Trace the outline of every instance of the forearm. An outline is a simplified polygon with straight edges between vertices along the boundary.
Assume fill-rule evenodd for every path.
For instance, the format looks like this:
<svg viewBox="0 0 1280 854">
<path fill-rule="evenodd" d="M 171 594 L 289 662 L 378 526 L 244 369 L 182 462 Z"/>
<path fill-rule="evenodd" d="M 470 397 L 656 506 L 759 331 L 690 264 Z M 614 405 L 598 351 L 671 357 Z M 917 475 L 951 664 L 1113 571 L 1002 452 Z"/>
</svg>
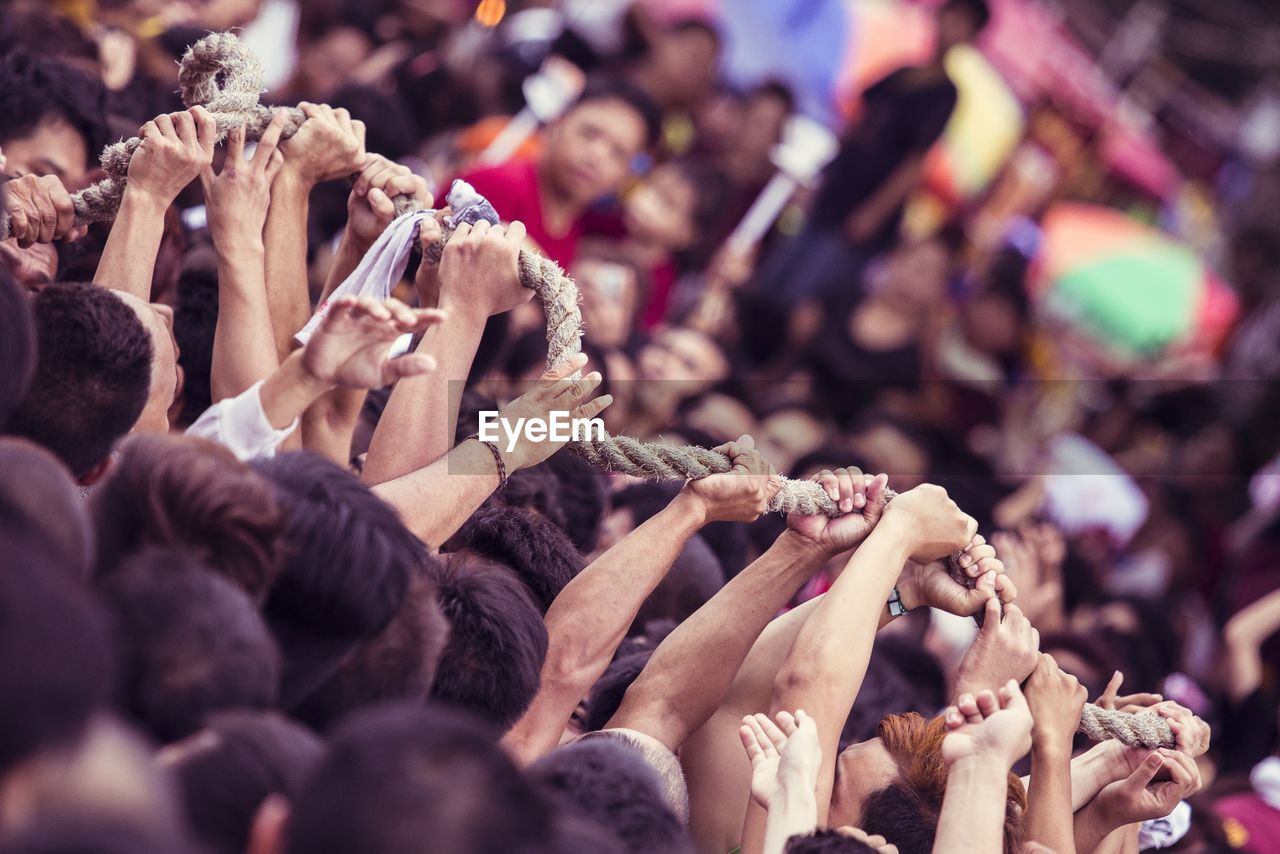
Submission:
<svg viewBox="0 0 1280 854">
<path fill-rule="evenodd" d="M 164 230 L 164 218 L 168 206 L 139 191 L 127 187 L 101 256 L 95 275 L 95 283 L 108 288 L 124 291 L 144 301 L 150 302 L 154 269 Z"/>
<path fill-rule="evenodd" d="M 1075 850 L 1073 823 L 1070 741 L 1048 735 L 1033 737 L 1031 773 L 1026 820 L 1027 839 L 1041 844 L 1059 854 L 1072 854 Z"/>
<path fill-rule="evenodd" d="M 1124 848 L 1127 826 L 1118 824 L 1104 815 L 1102 809 L 1096 804 L 1091 803 L 1076 813 L 1073 819 L 1073 833 L 1077 851 L 1083 854 L 1119 854 Z"/>
<path fill-rule="evenodd" d="M 218 250 L 218 312 L 213 343 L 211 385 L 214 402 L 238 394 L 255 383 L 269 376 L 280 364 L 273 338 L 265 278 L 265 248 L 260 238 L 256 241 L 238 241 L 226 251 Z"/>
<path fill-rule="evenodd" d="M 1105 786 L 1127 776 L 1127 770 L 1118 768 L 1116 762 L 1116 752 L 1123 749 L 1117 741 L 1109 740 L 1095 745 L 1085 752 L 1072 759 L 1070 764 L 1071 786 L 1071 806 L 1074 813 L 1084 808 Z M 1029 783 L 1030 778 L 1026 778 L 1023 783 Z"/>
<path fill-rule="evenodd" d="M 846 568 L 801 629 L 775 681 L 771 711 L 805 709 L 817 722 L 823 750 L 823 764 L 817 790 L 820 823 L 826 822 L 841 729 L 860 688 L 885 604 L 907 556 L 906 539 L 886 520 L 873 531 L 854 554 Z"/>
<path fill-rule="evenodd" d="M 438 368 L 430 374 L 400 380 L 393 391 L 372 438 L 363 473 L 365 483 L 378 484 L 424 467 L 443 455 L 452 447 L 462 386 L 468 375 L 488 318 L 484 313 L 460 305 L 452 307 L 444 306 L 450 313 L 448 321 L 427 331 L 419 344 L 418 352 L 428 352 L 436 358 Z"/>
<path fill-rule="evenodd" d="M 273 340 L 279 360 L 283 361 L 294 348 L 294 336 L 310 318 L 311 312 L 307 269 L 307 222 L 311 184 L 285 167 L 272 184 L 271 201 L 264 230 L 266 285 Z"/>
<path fill-rule="evenodd" d="M 504 744 L 522 766 L 530 763 L 555 747 L 574 708 L 605 670 L 643 603 L 662 580 L 681 551 L 704 522 L 696 506 L 681 494 L 666 508 L 642 524 L 579 573 L 556 597 L 545 617 L 549 638 L 548 654 L 542 668 L 540 689 L 529 710 L 504 737 Z"/>
<path fill-rule="evenodd" d="M 282 429 L 293 423 L 321 396 L 332 387 L 310 376 L 304 368 L 302 350 L 292 354 L 264 381 L 260 391 L 260 397 L 263 410 L 273 428 Z"/>
<path fill-rule="evenodd" d="M 481 443 L 473 441 L 460 444 L 447 454 L 421 469 L 372 486 L 372 491 L 398 511 L 404 524 L 428 546 L 437 547 L 455 533 L 472 514 L 500 485 L 494 460 L 489 450 Z"/>
<path fill-rule="evenodd" d="M 370 247 L 352 236 L 345 230 L 334 257 L 320 299 L 321 303 L 328 298 L 339 285 L 346 280 L 355 269 Z"/>
<path fill-rule="evenodd" d="M 785 532 L 764 555 L 737 576 L 663 641 L 625 697 L 609 727 L 622 726 L 643 730 L 675 750 L 714 713 L 760 632 L 827 557 L 823 551 L 808 541 Z"/>
<path fill-rule="evenodd" d="M 788 840 L 794 835 L 811 833 L 817 828 L 817 806 L 813 791 L 804 791 L 794 792 L 784 789 L 779 797 L 775 798 L 769 805 L 761 854 L 783 854 Z M 742 854 L 753 854 L 744 843 Z"/>
<path fill-rule="evenodd" d="M 335 388 L 318 399 L 303 416 L 301 427 L 303 448 L 345 467 L 350 463 L 351 447 L 356 427 L 368 392 L 364 389 Z"/>
<path fill-rule="evenodd" d="M 937 826 L 933 850 L 937 854 L 990 854 L 1002 851 L 1008 768 L 996 760 L 971 757 L 957 761 L 949 770 L 943 803 Z"/>
</svg>

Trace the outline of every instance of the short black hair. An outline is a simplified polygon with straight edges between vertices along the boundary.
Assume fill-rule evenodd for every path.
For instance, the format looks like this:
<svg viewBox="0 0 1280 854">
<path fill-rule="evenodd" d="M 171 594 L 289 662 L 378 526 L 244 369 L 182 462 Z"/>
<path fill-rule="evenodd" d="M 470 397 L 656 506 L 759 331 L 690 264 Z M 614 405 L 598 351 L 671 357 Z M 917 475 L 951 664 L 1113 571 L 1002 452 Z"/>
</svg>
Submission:
<svg viewBox="0 0 1280 854">
<path fill-rule="evenodd" d="M 116 441 L 131 430 L 146 405 L 150 389 L 153 352 L 151 336 L 132 309 L 110 290 L 90 284 L 54 284 L 41 289 L 33 302 L 39 353 L 36 373 L 27 393 L 10 422 L 10 432 L 29 438 L 51 450 L 80 478 L 108 457 Z"/>
<path fill-rule="evenodd" d="M 608 501 L 608 486 L 606 474 L 575 453 L 565 452 L 553 454 L 543 465 L 555 475 L 560 505 L 563 510 L 563 527 L 581 553 L 589 554 L 597 548 L 600 527 L 604 518 Z"/>
<path fill-rule="evenodd" d="M 0 146 L 30 135 L 45 121 L 65 121 L 84 139 L 88 156 L 87 167 L 95 162 L 108 137 L 105 103 L 105 88 L 101 81 L 61 61 L 19 50 L 10 54 L 0 62 Z"/>
<path fill-rule="evenodd" d="M 279 654 L 249 595 L 189 554 L 174 548 L 151 548 L 136 554 L 102 582 L 100 589 L 112 613 L 119 654 L 116 695 L 121 706 L 162 743 L 187 736 L 201 728 L 207 715 L 220 710 L 269 708 L 274 702 L 279 674 Z"/>
<path fill-rule="evenodd" d="M 544 614 L 561 591 L 583 568 L 585 561 L 565 532 L 537 512 L 520 507 L 492 506 L 479 508 L 442 547 L 443 553 L 467 550 L 509 568 L 526 584 L 536 603 Z"/>
<path fill-rule="evenodd" d="M 6 267 L 0 265 L 0 364 L 5 368 L 0 374 L 0 434 L 6 432 L 12 414 L 26 395 L 36 371 L 38 356 L 37 334 L 31 305 L 23 290 L 13 278 Z M 0 185 L 0 205 L 4 202 L 3 189 Z"/>
<path fill-rule="evenodd" d="M 90 501 L 98 537 L 97 575 L 108 574 L 130 555 L 149 545 L 179 547 L 200 558 L 205 564 L 244 590 L 258 604 L 281 573 L 282 556 L 277 542 L 284 520 L 273 486 L 221 444 L 184 435 L 146 434 L 132 436 L 121 443 L 117 463 L 109 477 L 95 491 Z"/>
<path fill-rule="evenodd" d="M 397 614 L 382 632 L 362 643 L 320 687 L 292 711 L 295 717 L 322 731 L 357 708 L 385 701 L 412 700 L 423 704 L 428 698 L 449 633 L 449 623 L 439 605 L 438 594 L 428 572 L 424 571 L 412 575 L 407 596 Z M 435 558 L 427 556 L 428 565 L 434 564 Z"/>
<path fill-rule="evenodd" d="M 189 744 L 178 745 L 183 751 L 179 759 L 170 766 L 177 781 L 191 830 L 202 845 L 215 854 L 240 854 L 246 850 L 252 824 L 263 801 L 273 793 L 294 800 L 305 778 L 319 762 L 325 749 L 322 741 L 309 730 L 278 714 L 266 712 L 226 712 L 211 716 L 205 728 L 192 737 Z"/>
<path fill-rule="evenodd" d="M 816 829 L 813 833 L 803 835 L 797 834 L 788 839 L 785 849 L 785 854 L 876 854 L 877 850 L 863 842 L 844 835 L 835 829 Z"/>
<path fill-rule="evenodd" d="M 0 682 L 11 701 L 0 706 L 0 776 L 43 749 L 68 745 L 81 736 L 95 711 L 108 699 L 111 684 L 112 652 L 106 615 L 84 590 L 55 566 L 45 546 L 21 529 L 11 527 L 11 519 L 0 517 L 0 624 Z"/>
<path fill-rule="evenodd" d="M 771 78 L 757 85 L 747 93 L 747 97 L 752 99 L 761 98 L 773 98 L 783 102 L 789 113 L 795 111 L 796 99 L 794 91 L 790 85 L 778 78 Z"/>
<path fill-rule="evenodd" d="M 458 854 L 505 854 L 512 851 L 543 851 L 552 835 L 552 812 L 546 799 L 524 779 L 507 755 L 495 744 L 495 733 L 464 715 L 434 707 L 422 708 L 414 704 L 394 704 L 359 712 L 343 723 L 333 734 L 327 755 L 305 785 L 293 808 L 287 835 L 287 854 L 347 854 L 358 851 L 375 851 L 381 854 L 417 854 L 426 848 Z"/>
<path fill-rule="evenodd" d="M 590 78 L 569 112 L 584 104 L 603 101 L 618 101 L 624 103 L 638 114 L 645 126 L 645 142 L 647 150 L 653 148 L 660 138 L 662 126 L 662 114 L 655 102 L 640 88 L 621 78 L 603 76 Z"/>
<path fill-rule="evenodd" d="M 730 187 L 726 176 L 713 165 L 700 159 L 684 158 L 663 164 L 679 174 L 680 178 L 694 190 L 694 207 L 691 219 L 699 240 L 707 239 L 724 214 Z"/>
<path fill-rule="evenodd" d="M 179 350 L 178 363 L 183 368 L 182 409 L 173 426 L 190 427 L 213 403 L 211 381 L 213 345 L 219 306 L 218 296 L 217 257 L 212 248 L 203 248 L 187 254 L 177 281 L 177 304 L 174 308 L 173 334 Z"/>
<path fill-rule="evenodd" d="M 450 636 L 438 667 L 432 693 L 433 700 L 471 712 L 504 732 L 526 711 L 539 689 L 541 668 L 547 654 L 548 638 L 545 624 L 525 585 L 507 569 L 464 555 L 453 555 L 434 572 L 443 611 L 450 621 Z"/>
<path fill-rule="evenodd" d="M 592 687 L 584 701 L 582 724 L 584 731 L 597 731 L 603 729 L 620 708 L 627 691 L 646 666 L 653 653 L 653 648 L 647 648 L 625 653 L 621 650 L 605 671 Z"/>
<path fill-rule="evenodd" d="M 95 538 L 87 504 L 64 465 L 47 450 L 29 441 L 14 437 L 0 438 L 0 517 L 45 546 L 53 563 L 70 578 L 81 580 L 88 578 L 94 558 Z"/>
<path fill-rule="evenodd" d="M 986 0 L 948 0 L 941 10 L 954 10 L 961 11 L 969 15 L 974 28 L 974 36 L 983 31 L 990 21 L 990 8 Z"/>
<path fill-rule="evenodd" d="M 332 674 L 342 658 L 363 641 L 383 631 L 403 604 L 411 574 L 422 567 L 427 549 L 403 524 L 394 509 L 374 495 L 356 476 L 340 466 L 311 453 L 295 452 L 256 462 L 254 466 L 274 483 L 286 519 L 282 537 L 286 555 L 283 572 L 269 594 L 263 611 L 286 656 L 281 699 L 287 709 L 294 707 Z"/>
<path fill-rule="evenodd" d="M 578 811 L 614 833 L 630 854 L 692 852 L 693 848 L 685 829 L 665 800 L 662 779 L 639 751 L 612 738 L 592 737 L 559 747 L 529 767 L 529 777 L 560 798 L 565 805 Z"/>
</svg>

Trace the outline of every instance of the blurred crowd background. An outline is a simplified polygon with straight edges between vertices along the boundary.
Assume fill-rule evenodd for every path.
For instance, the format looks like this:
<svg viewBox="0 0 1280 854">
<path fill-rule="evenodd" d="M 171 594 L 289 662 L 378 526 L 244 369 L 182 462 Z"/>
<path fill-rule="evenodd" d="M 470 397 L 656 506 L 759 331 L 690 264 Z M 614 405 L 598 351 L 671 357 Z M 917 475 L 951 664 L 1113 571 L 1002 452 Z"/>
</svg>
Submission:
<svg viewBox="0 0 1280 854">
<path fill-rule="evenodd" d="M 903 490 L 926 480 L 943 484 L 997 546 L 1049 651 L 1097 696 L 1116 669 L 1133 690 L 1161 691 L 1214 724 L 1201 806 L 1183 850 L 1280 851 L 1277 668 L 1280 661 L 1280 67 L 1280 11 L 1271 0 L 996 0 L 939 4 L 901 0 L 482 0 L 7 0 L 0 9 L 0 122 L 41 82 L 30 55 L 53 59 L 83 80 L 61 109 L 72 132 L 27 148 L 3 144 L 10 174 L 55 173 L 73 190 L 94 179 L 96 152 L 157 114 L 179 108 L 176 60 L 205 31 L 235 28 L 263 60 L 269 105 L 314 101 L 344 107 L 367 126 L 367 147 L 420 173 L 441 200 L 453 177 L 465 176 L 575 278 L 581 290 L 587 352 L 616 400 L 605 416 L 612 432 L 711 447 L 750 432 L 779 471 L 798 477 L 852 462 Z M 172 306 L 186 382 L 175 424 L 184 425 L 206 408 L 217 277 L 196 183 L 170 212 L 153 297 Z M 911 643 L 873 658 L 872 726 L 885 711 L 938 711 L 946 695 L 939 681 L 972 636 L 964 621 L 925 614 L 896 626 Z M 473 403 L 540 374 L 545 353 L 540 310 L 534 302 L 492 322 L 472 374 Z M 90 279 L 107 230 L 99 225 L 83 241 L 0 251 L 26 287 Z M 719 574 L 686 577 L 683 598 L 694 607 L 770 542 L 783 522 L 709 528 Z M 598 542 L 578 543 L 585 553 L 604 549 L 665 504 L 675 487 L 613 480 Z M 346 217 L 346 185 L 319 187 L 310 206 L 310 279 L 320 291 Z M 560 111 L 605 73 L 623 95 L 559 123 Z M 556 492 L 503 492 L 555 516 Z M 921 650 L 946 666 L 935 675 L 919 663 Z"/>
</svg>

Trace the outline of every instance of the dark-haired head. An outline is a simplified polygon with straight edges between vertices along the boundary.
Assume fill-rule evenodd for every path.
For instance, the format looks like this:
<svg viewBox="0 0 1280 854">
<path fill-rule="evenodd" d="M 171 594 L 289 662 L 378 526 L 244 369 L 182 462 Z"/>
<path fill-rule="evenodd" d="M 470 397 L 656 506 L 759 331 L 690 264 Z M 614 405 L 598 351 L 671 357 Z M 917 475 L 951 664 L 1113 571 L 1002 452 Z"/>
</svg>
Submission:
<svg viewBox="0 0 1280 854">
<path fill-rule="evenodd" d="M 294 801 L 306 775 L 319 763 L 325 747 L 312 732 L 277 714 L 257 712 L 229 712 L 212 715 L 204 728 L 187 739 L 164 750 L 159 756 L 176 777 L 191 829 L 198 840 L 213 854 L 240 854 L 248 849 L 251 828 L 262 803 L 273 794 Z"/>
<path fill-rule="evenodd" d="M 422 567 L 426 551 L 422 543 L 404 526 L 393 508 L 378 498 L 354 474 L 318 456 L 298 451 L 255 463 L 256 469 L 274 483 L 285 518 L 283 544 L 286 554 L 283 572 L 268 596 L 264 612 L 285 656 L 281 700 L 285 708 L 292 708 L 334 672 L 342 658 L 362 642 L 380 633 L 403 604 L 411 575 Z"/>
<path fill-rule="evenodd" d="M 150 390 L 153 349 L 151 336 L 132 309 L 112 291 L 90 284 L 65 284 L 46 287 L 37 294 L 34 304 L 39 353 L 37 369 L 26 396 L 10 420 L 10 432 L 30 439 L 52 450 L 71 470 L 80 479 L 105 462 L 117 440 L 129 432 L 143 411 Z"/>
<path fill-rule="evenodd" d="M 4 266 L 0 264 L 0 367 L 4 367 L 0 374 L 0 434 L 7 432 L 10 417 L 26 395 L 36 370 L 38 357 L 38 347 L 35 323 L 31 305 L 23 291 Z M 2 185 L 0 186 L 0 204 L 4 201 Z"/>
<path fill-rule="evenodd" d="M 0 442 L 0 520 L 43 544 L 54 566 L 71 577 L 82 580 L 88 578 L 94 557 L 94 532 L 87 506 L 64 465 L 45 449 L 29 441 L 16 438 L 2 438 Z"/>
<path fill-rule="evenodd" d="M 877 854 L 877 849 L 860 840 L 844 834 L 839 829 L 817 829 L 809 834 L 792 836 L 787 842 L 784 854 Z"/>
<path fill-rule="evenodd" d="M 280 573 L 281 557 L 277 540 L 284 524 L 273 486 L 220 444 L 184 436 L 137 435 L 124 442 L 112 474 L 94 493 L 92 505 L 99 543 L 96 573 L 108 574 L 130 555 L 147 546 L 170 546 L 182 548 L 244 590 L 256 602 L 261 602 Z"/>
<path fill-rule="evenodd" d="M 715 554 L 701 536 L 695 534 L 677 556 L 670 569 L 642 605 L 633 622 L 628 634 L 641 634 L 649 622 L 655 620 L 672 620 L 678 624 L 688 618 L 719 591 L 725 580 L 724 570 Z"/>
<path fill-rule="evenodd" d="M 540 685 L 540 675 L 548 644 L 546 626 L 525 585 L 505 568 L 464 555 L 454 555 L 434 572 L 441 607 L 450 622 L 450 635 L 437 670 L 431 696 L 435 701 L 468 711 L 504 732 L 526 711 Z"/>
<path fill-rule="evenodd" d="M 0 624 L 0 683 L 12 701 L 4 703 L 0 712 L 0 775 L 42 750 L 66 745 L 79 738 L 94 711 L 109 697 L 112 659 L 106 618 L 99 606 L 56 564 L 43 543 L 4 519 L 0 521 Z"/>
<path fill-rule="evenodd" d="M 657 851 L 670 852 L 692 851 L 692 846 L 683 825 L 668 803 L 662 778 L 636 747 L 607 731 L 558 748 L 529 767 L 530 778 L 560 798 L 563 803 L 612 831 L 631 854 Z"/>
<path fill-rule="evenodd" d="M 937 48 L 939 52 L 944 52 L 954 46 L 973 41 L 986 27 L 990 19 L 990 8 L 986 0 L 948 0 L 937 12 Z"/>
<path fill-rule="evenodd" d="M 269 708 L 274 702 L 279 674 L 279 654 L 252 600 L 240 589 L 189 554 L 175 549 L 150 548 L 128 559 L 101 583 L 101 592 L 112 613 L 119 654 L 117 697 L 121 707 L 163 743 L 197 732 L 209 714 L 221 710 Z"/>
<path fill-rule="evenodd" d="M 517 507 L 491 506 L 478 509 L 454 536 L 441 547 L 444 552 L 467 551 L 507 567 L 528 587 L 541 611 L 545 613 L 560 592 L 583 568 L 584 560 L 564 531 L 535 511 Z"/>
<path fill-rule="evenodd" d="M 413 574 L 403 604 L 386 628 L 359 646 L 323 684 L 292 711 L 295 717 L 323 731 L 357 708 L 380 702 L 401 700 L 422 703 L 428 698 L 450 630 L 448 621 L 440 607 L 436 590 L 429 571 Z M 428 565 L 434 565 L 436 559 L 427 556 Z"/>
<path fill-rule="evenodd" d="M 630 172 L 635 157 L 652 147 L 658 136 L 660 119 L 657 109 L 642 92 L 629 84 L 618 80 L 593 80 L 588 83 L 578 100 L 563 116 L 548 128 L 539 164 L 539 177 L 580 211 L 617 193 Z"/>
<path fill-rule="evenodd" d="M 574 453 L 556 453 L 543 464 L 555 477 L 560 505 L 563 511 L 563 528 L 582 554 L 589 554 L 596 548 L 608 498 L 607 475 Z"/>
<path fill-rule="evenodd" d="M 55 175 L 71 186 L 79 183 L 107 140 L 104 88 L 100 80 L 59 60 L 21 50 L 11 53 L 0 62 L 0 144 L 17 174 Z"/>
<path fill-rule="evenodd" d="M 494 740 L 494 733 L 466 716 L 440 709 L 400 705 L 385 706 L 359 713 L 343 723 L 333 735 L 327 755 L 305 785 L 294 807 L 288 831 L 287 854 L 348 854 L 359 850 L 384 854 L 419 854 L 425 847 L 454 854 L 507 854 L 512 851 L 542 851 L 552 837 L 552 814 L 545 799 L 529 785 Z"/>
</svg>

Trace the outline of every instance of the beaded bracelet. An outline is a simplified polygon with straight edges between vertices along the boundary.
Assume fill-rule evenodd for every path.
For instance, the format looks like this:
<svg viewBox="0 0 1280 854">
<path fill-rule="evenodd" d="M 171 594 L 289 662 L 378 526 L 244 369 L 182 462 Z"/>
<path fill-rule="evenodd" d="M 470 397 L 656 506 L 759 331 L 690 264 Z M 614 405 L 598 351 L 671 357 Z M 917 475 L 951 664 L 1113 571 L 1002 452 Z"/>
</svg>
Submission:
<svg viewBox="0 0 1280 854">
<path fill-rule="evenodd" d="M 481 440 L 478 433 L 467 436 L 464 441 L 475 440 L 490 451 L 494 459 L 499 477 L 499 483 L 498 490 L 502 490 L 506 485 L 508 478 L 505 463 L 495 442 Z"/>
</svg>

